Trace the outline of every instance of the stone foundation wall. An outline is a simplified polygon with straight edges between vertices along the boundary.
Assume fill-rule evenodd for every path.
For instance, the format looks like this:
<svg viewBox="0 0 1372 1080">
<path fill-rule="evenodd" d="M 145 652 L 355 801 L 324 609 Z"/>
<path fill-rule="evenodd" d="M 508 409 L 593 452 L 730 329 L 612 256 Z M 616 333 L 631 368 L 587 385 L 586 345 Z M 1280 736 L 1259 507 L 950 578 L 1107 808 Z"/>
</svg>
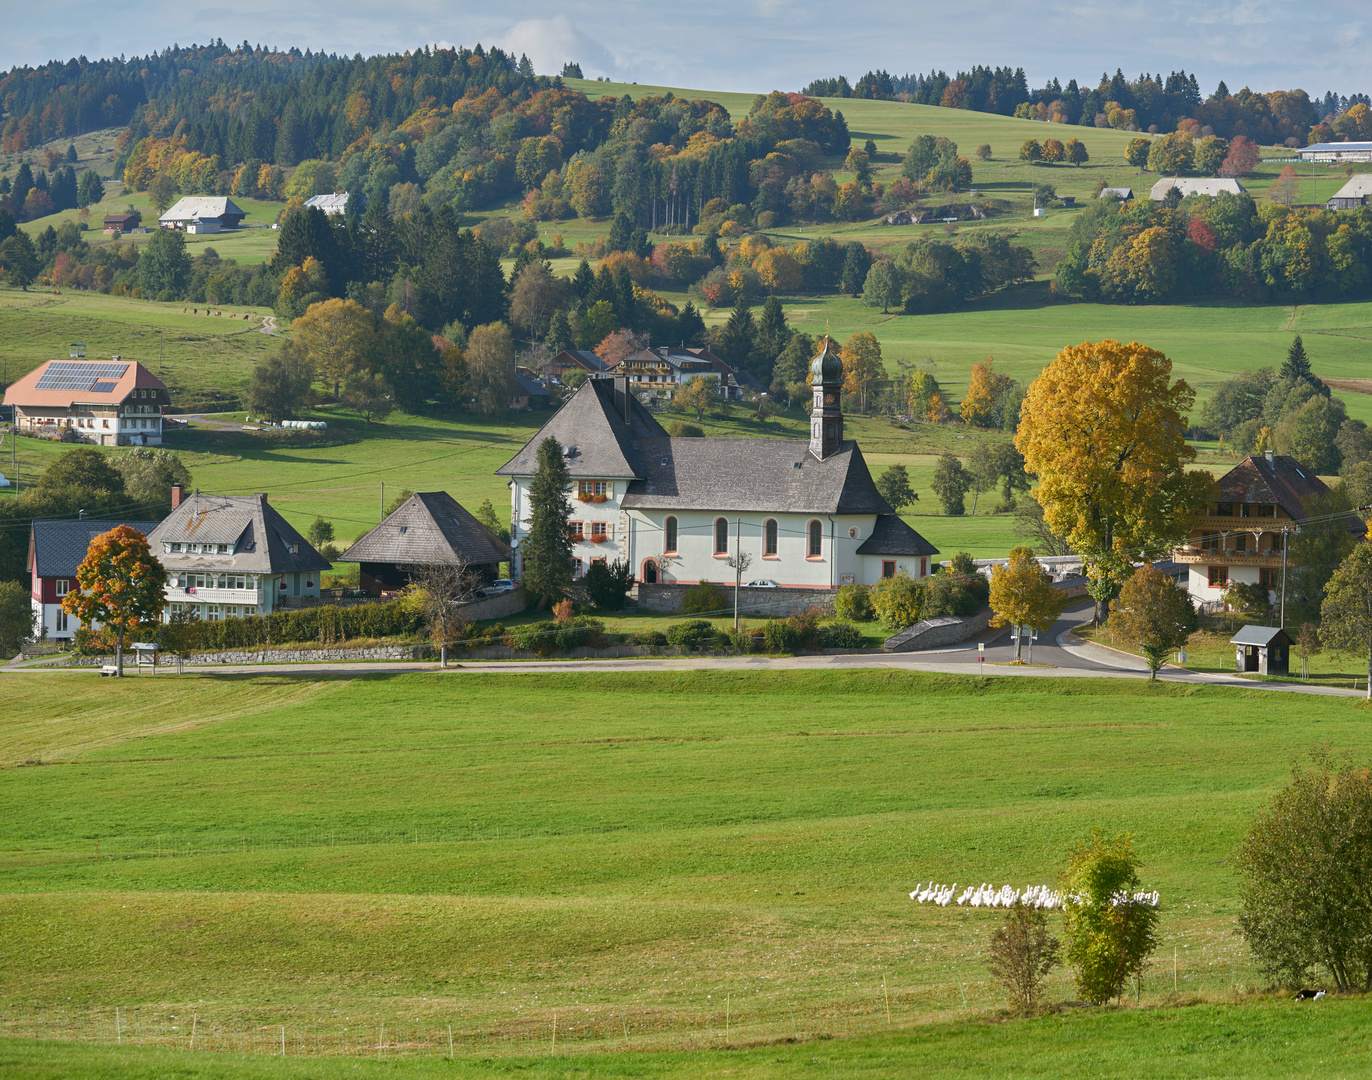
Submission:
<svg viewBox="0 0 1372 1080">
<path fill-rule="evenodd" d="M 914 651 L 956 644 L 988 628 L 993 614 L 989 608 L 971 617 L 947 616 L 923 620 L 887 640 L 884 647 L 889 651 L 900 652 Z"/>
<path fill-rule="evenodd" d="M 744 588 L 739 590 L 739 613 L 752 616 L 783 617 L 815 607 L 825 614 L 833 614 L 835 591 L 826 589 Z M 675 614 L 681 612 L 686 590 L 694 585 L 678 584 L 639 584 L 638 589 L 638 605 L 641 610 Z M 727 585 L 717 585 L 725 596 L 724 613 L 732 613 L 734 602 L 734 587 Z"/>
</svg>

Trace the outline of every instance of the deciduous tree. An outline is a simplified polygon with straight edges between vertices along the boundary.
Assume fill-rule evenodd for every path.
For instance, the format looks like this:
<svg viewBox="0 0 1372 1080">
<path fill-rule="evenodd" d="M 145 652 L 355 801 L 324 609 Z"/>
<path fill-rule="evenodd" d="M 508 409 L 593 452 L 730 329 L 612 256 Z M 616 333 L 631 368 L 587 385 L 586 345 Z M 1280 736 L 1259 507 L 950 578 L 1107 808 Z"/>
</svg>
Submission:
<svg viewBox="0 0 1372 1080">
<path fill-rule="evenodd" d="M 1064 348 L 1028 389 L 1014 443 L 1024 457 L 1026 470 L 1040 478 L 1036 494 L 1049 527 L 1087 560 L 1099 620 L 1108 616 L 1108 606 L 1133 561 L 1167 550 L 1188 536 L 1191 520 L 1204 503 L 1213 480 L 1209 473 L 1187 471 L 1196 452 L 1184 438 L 1194 393 L 1184 380 L 1170 381 L 1172 363 L 1163 353 L 1138 344 L 1108 340 Z"/>
<path fill-rule="evenodd" d="M 1357 545 L 1339 566 L 1325 588 L 1321 612 L 1320 638 L 1331 648 L 1366 657 L 1368 678 L 1372 680 L 1372 543 L 1364 541 Z M 1368 682 L 1367 698 L 1372 702 L 1372 682 Z"/>
<path fill-rule="evenodd" d="M 243 398 L 248 413 L 273 422 L 293 418 L 308 398 L 313 372 L 308 362 L 301 359 L 299 350 L 293 342 L 283 342 L 278 350 L 269 354 L 255 365 Z"/>
<path fill-rule="evenodd" d="M 844 377 L 844 393 L 856 398 L 863 413 L 867 412 L 869 394 L 875 384 L 887 376 L 882 360 L 881 345 L 872 332 L 860 332 L 851 336 L 844 344 L 840 352 Z"/>
<path fill-rule="evenodd" d="M 491 323 L 474 329 L 470 334 L 465 355 L 469 391 L 477 409 L 482 415 L 493 416 L 508 410 L 516 387 L 513 341 L 507 324 Z"/>
<path fill-rule="evenodd" d="M 906 506 L 918 500 L 918 496 L 911 487 L 906 466 L 898 463 L 888 467 L 876 481 L 878 491 L 890 506 L 898 512 Z"/>
<path fill-rule="evenodd" d="M 338 397 L 341 384 L 371 361 L 376 344 L 375 319 L 370 311 L 354 300 L 335 298 L 311 305 L 305 313 L 292 322 L 292 332 L 302 360 L 317 374 L 334 387 L 334 397 Z"/>
<path fill-rule="evenodd" d="M 994 362 L 993 357 L 984 363 L 976 362 L 972 365 L 968 388 L 958 413 L 965 424 L 987 428 L 1001 426 L 997 406 L 1014 381 L 1008 375 L 994 373 Z"/>
<path fill-rule="evenodd" d="M 1126 146 L 1125 157 L 1128 164 L 1142 170 L 1147 166 L 1149 155 L 1152 145 L 1152 140 L 1146 137 L 1139 136 L 1130 140 Z"/>
<path fill-rule="evenodd" d="M 0 654 L 7 658 L 15 656 L 23 645 L 34 639 L 37 627 L 37 618 L 28 590 L 22 583 L 14 581 L 0 581 Z"/>
<path fill-rule="evenodd" d="M 705 412 L 719 403 L 718 380 L 701 376 L 694 376 L 676 389 L 673 395 L 673 403 L 677 406 L 695 411 L 698 423 L 703 420 Z"/>
<path fill-rule="evenodd" d="M 1045 633 L 1059 617 L 1063 604 L 1063 594 L 1052 587 L 1051 578 L 1034 557 L 1033 549 L 1018 545 L 1010 551 L 1007 565 L 993 568 L 990 586 L 990 605 L 994 614 L 991 626 L 1021 626 Z M 1016 640 L 1016 663 L 1020 660 L 1023 637 Z"/>
<path fill-rule="evenodd" d="M 962 516 L 965 512 L 965 495 L 972 485 L 972 478 L 956 456 L 948 452 L 944 452 L 938 458 L 931 486 L 941 502 L 944 513 L 950 516 Z"/>
<path fill-rule="evenodd" d="M 1149 562 L 1144 562 L 1123 585 L 1110 615 L 1109 627 L 1116 636 L 1131 644 L 1136 644 L 1148 663 L 1151 679 L 1156 679 L 1157 672 L 1171 652 L 1182 649 L 1199 624 L 1189 593 Z"/>
<path fill-rule="evenodd" d="M 150 551 L 146 537 L 131 526 L 119 525 L 91 540 L 87 555 L 77 569 L 78 590 L 63 597 L 62 609 L 88 625 L 97 622 L 114 630 L 116 637 L 116 664 L 118 677 L 122 677 L 122 651 L 126 632 L 141 623 L 158 620 L 165 605 L 166 571 Z"/>
</svg>

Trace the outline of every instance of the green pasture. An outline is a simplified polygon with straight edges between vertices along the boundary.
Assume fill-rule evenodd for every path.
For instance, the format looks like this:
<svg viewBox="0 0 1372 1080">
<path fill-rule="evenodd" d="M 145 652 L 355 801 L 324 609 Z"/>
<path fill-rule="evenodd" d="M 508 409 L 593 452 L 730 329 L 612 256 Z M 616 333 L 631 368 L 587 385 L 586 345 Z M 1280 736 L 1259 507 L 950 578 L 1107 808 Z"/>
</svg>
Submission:
<svg viewBox="0 0 1372 1080">
<path fill-rule="evenodd" d="M 818 1074 L 862 1078 L 981 1078 L 987 1076 L 1089 1076 L 1110 1080 L 1133 1080 L 1141 1074 L 1166 1080 L 1224 1075 L 1285 1080 L 1292 1077 L 1361 1076 L 1370 1048 L 1365 1034 L 1369 1007 L 1362 999 L 1326 1000 L 1313 1007 L 1282 1000 L 1063 1014 L 1039 1019 L 992 1022 L 976 1019 L 929 1025 L 917 1030 L 789 1045 L 785 1042 L 676 1053 L 567 1054 L 553 1046 L 513 1059 L 394 1058 L 381 1061 L 312 1057 L 303 1072 L 317 1079 L 384 1077 L 484 1077 L 507 1071 L 534 1078 L 650 1076 L 681 1080 L 729 1075 L 751 1078 L 809 1077 Z M 0 1067 L 21 1080 L 53 1080 L 70 1077 L 135 1080 L 174 1076 L 188 1080 L 293 1080 L 302 1075 L 302 1063 L 296 1059 L 9 1038 L 0 1041 Z"/>
<path fill-rule="evenodd" d="M 723 1046 L 725 1024 L 750 1045 L 958 1020 L 999 1006 L 983 965 L 995 913 L 912 905 L 906 894 L 922 882 L 1053 882 L 1070 848 L 1096 828 L 1135 832 L 1146 885 L 1163 893 L 1160 949 L 1136 996 L 1152 1007 L 1187 996 L 1218 1000 L 1264 985 L 1234 931 L 1238 885 L 1227 860 L 1254 813 L 1283 782 L 1290 763 L 1318 744 L 1364 756 L 1372 745 L 1359 701 L 1130 681 L 955 677 L 877 671 L 351 676 L 163 676 L 99 682 L 94 671 L 10 677 L 0 735 L 0 1024 L 8 1031 L 58 1009 L 72 1037 L 104 1039 L 116 1005 L 133 1034 L 163 1021 L 287 1032 L 291 1039 L 378 1025 L 435 1033 L 451 1022 L 463 1039 L 505 1036 L 532 1053 L 557 1014 L 572 1054 L 580 1032 L 638 1033 L 639 1047 Z M 1161 1034 L 1216 1014 L 1199 1011 L 1039 1023 L 1002 1047 L 1010 1055 L 1068 1023 L 1156 1025 Z M 978 1038 L 956 1024 L 927 1036 L 936 1041 Z M 1231 1022 L 1281 1028 L 1276 1011 Z M 1057 974 L 1053 997 L 1071 999 L 1070 981 Z"/>
<path fill-rule="evenodd" d="M 72 164 L 78 175 L 88 169 L 93 169 L 107 179 L 112 176 L 116 154 L 115 145 L 122 128 L 117 127 L 87 133 L 66 139 L 60 139 L 35 150 L 28 150 L 17 152 L 0 152 L 0 176 L 14 177 L 22 160 L 29 160 L 31 168 L 45 166 L 43 155 L 49 145 L 58 148 L 64 155 L 69 145 L 75 145 L 78 155 L 78 161 Z M 59 166 L 68 164 L 64 156 Z"/>
</svg>

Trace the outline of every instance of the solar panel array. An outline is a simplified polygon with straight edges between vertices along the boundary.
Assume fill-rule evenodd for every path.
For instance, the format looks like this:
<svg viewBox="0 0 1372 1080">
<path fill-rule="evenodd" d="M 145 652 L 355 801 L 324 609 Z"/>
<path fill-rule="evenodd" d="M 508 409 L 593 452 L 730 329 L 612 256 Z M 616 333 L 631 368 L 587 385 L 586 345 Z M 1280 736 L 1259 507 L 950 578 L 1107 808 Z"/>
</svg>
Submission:
<svg viewBox="0 0 1372 1080">
<path fill-rule="evenodd" d="M 117 380 L 123 377 L 130 364 L 109 362 L 52 362 L 34 388 L 40 390 L 77 391 L 104 393 L 112 392 L 116 382 L 98 380 Z"/>
</svg>

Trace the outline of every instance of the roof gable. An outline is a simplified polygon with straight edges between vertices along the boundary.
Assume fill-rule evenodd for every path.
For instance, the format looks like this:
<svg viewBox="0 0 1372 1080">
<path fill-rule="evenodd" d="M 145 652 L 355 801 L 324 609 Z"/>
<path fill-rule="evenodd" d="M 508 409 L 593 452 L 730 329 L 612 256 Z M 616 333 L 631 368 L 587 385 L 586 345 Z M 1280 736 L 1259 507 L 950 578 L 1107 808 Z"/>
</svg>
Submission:
<svg viewBox="0 0 1372 1080">
<path fill-rule="evenodd" d="M 509 560 L 511 554 L 508 547 L 447 493 L 441 492 L 416 493 L 340 555 L 341 561 L 410 563 L 420 565 L 455 564 L 460 556 L 469 564 L 486 564 Z"/>
<path fill-rule="evenodd" d="M 136 389 L 166 390 L 165 384 L 140 364 L 114 357 L 107 361 L 83 360 L 55 360 L 45 362 L 13 383 L 5 392 L 4 403 L 28 407 L 67 407 L 76 402 L 117 405 Z"/>
<path fill-rule="evenodd" d="M 637 438 L 666 437 L 666 431 L 632 394 L 622 389 L 627 383 L 612 379 L 590 379 L 585 382 L 519 452 L 495 472 L 502 476 L 530 476 L 535 475 L 538 446 L 547 438 L 554 437 L 563 448 L 571 477 L 627 479 L 642 475 L 642 467 L 634 443 Z"/>
<path fill-rule="evenodd" d="M 195 493 L 189 497 L 153 530 L 148 537 L 163 564 L 174 569 L 214 569 L 273 574 L 327 570 L 332 566 L 268 503 L 266 495 L 224 496 Z M 204 554 L 185 552 L 163 552 L 159 550 L 164 543 L 206 543 L 231 545 L 231 552 L 224 554 Z"/>
</svg>

